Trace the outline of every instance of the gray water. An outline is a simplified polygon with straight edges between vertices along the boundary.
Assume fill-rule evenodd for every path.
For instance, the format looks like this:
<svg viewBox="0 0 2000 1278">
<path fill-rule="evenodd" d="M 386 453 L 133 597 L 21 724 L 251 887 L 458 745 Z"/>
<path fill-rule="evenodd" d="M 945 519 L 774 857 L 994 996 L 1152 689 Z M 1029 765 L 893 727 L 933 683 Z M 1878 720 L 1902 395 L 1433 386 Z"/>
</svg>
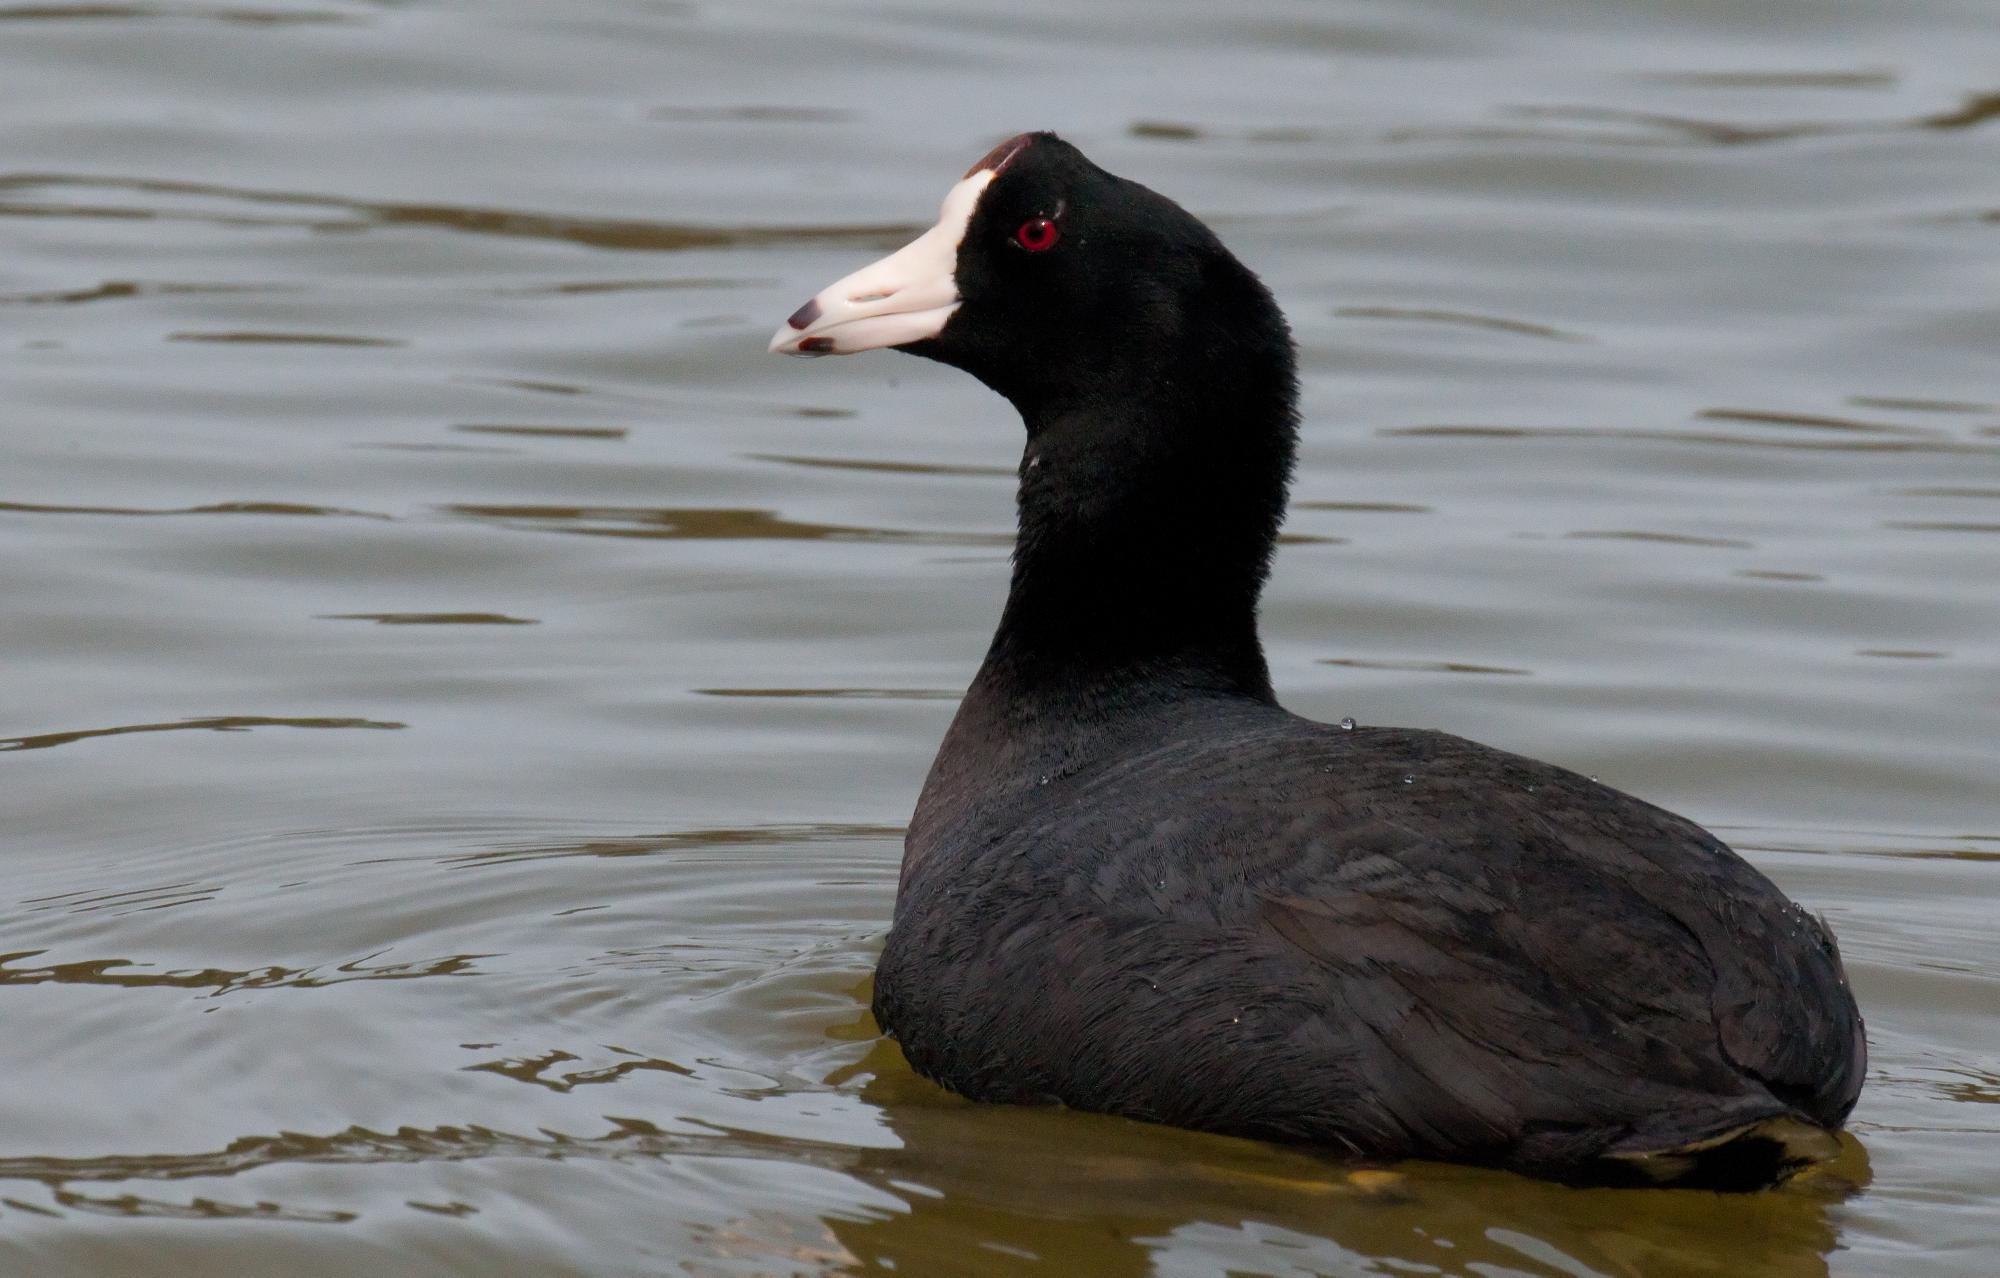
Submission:
<svg viewBox="0 0 2000 1278">
<path fill-rule="evenodd" d="M 0 1016 L 0 1272 L 28 1274 L 917 1274 L 1988 1275 L 2000 1267 L 2000 603 L 2000 14 L 1991 0 L 1364 0 L 1074 4 L 159 0 L 0 6 Z M 1004 135 L 1057 127 L 1104 165 L 1180 198 L 1270 281 L 1297 329 L 1307 390 L 1303 466 L 1265 617 L 1276 682 L 1301 713 L 1445 728 L 1581 770 L 1710 824 L 1836 928 L 1869 1023 L 1874 1065 L 1840 1164 L 1755 1198 L 1561 1189 L 1494 1173 L 1422 1165 L 1359 1181 L 1302 1153 L 1068 1113 L 970 1107 L 917 1080 L 866 1019 L 867 981 L 891 907 L 902 823 L 1003 595 L 1019 428 L 1004 403 L 953 371 L 889 353 L 803 364 L 762 353 L 770 329 L 812 291 L 915 233 L 964 166 Z"/>
</svg>

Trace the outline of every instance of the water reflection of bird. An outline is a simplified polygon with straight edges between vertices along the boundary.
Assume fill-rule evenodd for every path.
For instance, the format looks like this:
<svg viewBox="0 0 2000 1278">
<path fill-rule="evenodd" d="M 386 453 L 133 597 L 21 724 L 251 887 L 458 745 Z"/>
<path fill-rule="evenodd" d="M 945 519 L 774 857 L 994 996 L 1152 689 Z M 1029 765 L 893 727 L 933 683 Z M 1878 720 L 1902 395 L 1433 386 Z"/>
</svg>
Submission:
<svg viewBox="0 0 2000 1278">
<path fill-rule="evenodd" d="M 1865 1152 L 1849 1139 L 1840 1160 L 1775 1193 L 1725 1197 L 1618 1190 L 1589 1193 L 1481 1169 L 1408 1162 L 1396 1181 L 1350 1180 L 1350 1167 L 1292 1147 L 1228 1138 L 1052 1108 L 976 1106 L 939 1091 L 911 1073 L 892 1043 L 884 1041 L 845 1074 L 864 1099 L 880 1107 L 897 1141 L 842 1155 L 843 1170 L 907 1204 L 885 1213 L 829 1215 L 824 1223 L 859 1270 L 976 1276 L 1033 1272 L 1032 1257 L 1061 1272 L 1114 1277 L 1216 1269 L 1216 1256 L 1247 1272 L 1246 1257 L 1294 1256 L 1301 1274 L 1344 1262 L 1354 1270 L 1457 1274 L 1590 1272 L 1658 1278 L 1822 1278 L 1837 1237 L 1828 1209 L 1868 1181 Z M 1205 1249 L 1207 1262 L 1176 1267 L 1169 1260 Z"/>
<path fill-rule="evenodd" d="M 905 248 L 825 289 L 781 327 L 772 348 L 812 354 L 895 346 L 966 369 L 1013 402 L 1027 423 L 1013 584 L 996 636 L 937 758 L 909 831 L 895 920 L 879 969 L 874 1010 L 919 1071 L 977 1100 L 1048 1101 L 1199 1129 L 1394 1156 L 1486 1163 L 1562 1179 L 1754 1189 L 1833 1155 L 1865 1070 L 1863 1030 L 1830 935 L 1739 856 L 1694 824 L 1566 770 L 1436 732 L 1309 722 L 1277 705 L 1257 632 L 1255 609 L 1282 514 L 1297 438 L 1294 346 L 1270 293 L 1200 222 L 1155 192 L 1105 172 L 1052 134 L 1031 134 L 999 146 L 948 193 L 938 224 Z"/>
</svg>

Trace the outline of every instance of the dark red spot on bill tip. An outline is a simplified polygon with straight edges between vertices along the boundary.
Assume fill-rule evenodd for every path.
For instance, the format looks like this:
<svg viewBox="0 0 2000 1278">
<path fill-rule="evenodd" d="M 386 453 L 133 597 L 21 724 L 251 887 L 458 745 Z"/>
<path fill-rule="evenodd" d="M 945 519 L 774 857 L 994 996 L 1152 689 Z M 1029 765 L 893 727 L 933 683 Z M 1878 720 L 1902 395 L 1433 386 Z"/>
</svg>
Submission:
<svg viewBox="0 0 2000 1278">
<path fill-rule="evenodd" d="M 970 168 L 964 176 L 968 178 L 983 170 L 992 170 L 996 177 L 1023 151 L 1034 142 L 1034 133 L 1022 133 L 996 146 Z"/>
<path fill-rule="evenodd" d="M 821 309 L 816 299 L 808 301 L 788 318 L 787 325 L 796 330 L 804 330 L 821 316 Z"/>
<path fill-rule="evenodd" d="M 834 340 L 828 337 L 820 336 L 803 339 L 799 344 L 800 353 L 819 354 L 825 354 L 834 352 Z"/>
</svg>

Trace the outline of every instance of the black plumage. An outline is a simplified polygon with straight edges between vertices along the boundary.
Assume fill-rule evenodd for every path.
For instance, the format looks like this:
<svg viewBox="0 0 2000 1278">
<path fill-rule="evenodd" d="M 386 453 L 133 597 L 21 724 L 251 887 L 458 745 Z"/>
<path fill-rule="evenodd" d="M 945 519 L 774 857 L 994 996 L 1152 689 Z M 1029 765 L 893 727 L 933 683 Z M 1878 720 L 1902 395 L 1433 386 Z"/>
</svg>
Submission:
<svg viewBox="0 0 2000 1278">
<path fill-rule="evenodd" d="M 1373 1157 L 1412 1156 L 1487 1163 L 1562 1179 L 1756 1188 L 1830 1155 L 1865 1073 L 1863 1029 L 1829 932 L 1720 841 L 1687 820 L 1565 770 L 1437 732 L 1311 723 L 1277 705 L 1257 636 L 1255 609 L 1282 514 L 1296 438 L 1293 342 L 1268 291 L 1201 223 L 1155 192 L 1102 171 L 1053 134 L 1017 138 L 967 221 L 953 268 L 959 304 L 937 332 L 903 348 L 964 368 L 1013 401 L 1026 422 L 1013 585 L 995 638 L 936 759 L 909 832 L 895 918 L 878 970 L 874 1012 L 917 1070 L 974 1099 L 1065 1104 L 1206 1130 L 1313 1144 Z M 1052 218 L 1062 234 L 1053 250 L 1025 251 L 1013 228 Z"/>
</svg>

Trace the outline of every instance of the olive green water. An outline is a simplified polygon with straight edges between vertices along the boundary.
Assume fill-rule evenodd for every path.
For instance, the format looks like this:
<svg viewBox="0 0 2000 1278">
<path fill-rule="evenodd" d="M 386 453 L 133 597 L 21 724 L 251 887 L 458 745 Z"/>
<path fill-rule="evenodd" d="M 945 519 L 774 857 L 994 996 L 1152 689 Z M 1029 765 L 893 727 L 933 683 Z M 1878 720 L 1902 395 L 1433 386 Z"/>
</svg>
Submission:
<svg viewBox="0 0 2000 1278">
<path fill-rule="evenodd" d="M 2000 14 L 1990 0 L 1364 0 L 1069 4 L 156 0 L 0 5 L 0 881 L 0 1274 L 914 1274 L 1991 1275 L 2000 1261 Z M 1430 1165 L 1366 1186 L 1300 1153 L 1072 1114 L 969 1107 L 916 1081 L 865 1020 L 866 982 L 890 911 L 902 822 L 1003 594 L 1018 424 L 964 376 L 889 353 L 802 365 L 762 353 L 769 330 L 813 290 L 912 234 L 967 163 L 1002 135 L 1056 126 L 1102 163 L 1182 198 L 1273 284 L 1301 341 L 1308 421 L 1295 503 L 1265 615 L 1276 681 L 1302 713 L 1447 728 L 1585 771 L 1711 824 L 1834 925 L 1869 1021 L 1875 1061 L 1846 1158 L 1830 1173 L 1760 1197 L 1569 1190 Z"/>
</svg>

